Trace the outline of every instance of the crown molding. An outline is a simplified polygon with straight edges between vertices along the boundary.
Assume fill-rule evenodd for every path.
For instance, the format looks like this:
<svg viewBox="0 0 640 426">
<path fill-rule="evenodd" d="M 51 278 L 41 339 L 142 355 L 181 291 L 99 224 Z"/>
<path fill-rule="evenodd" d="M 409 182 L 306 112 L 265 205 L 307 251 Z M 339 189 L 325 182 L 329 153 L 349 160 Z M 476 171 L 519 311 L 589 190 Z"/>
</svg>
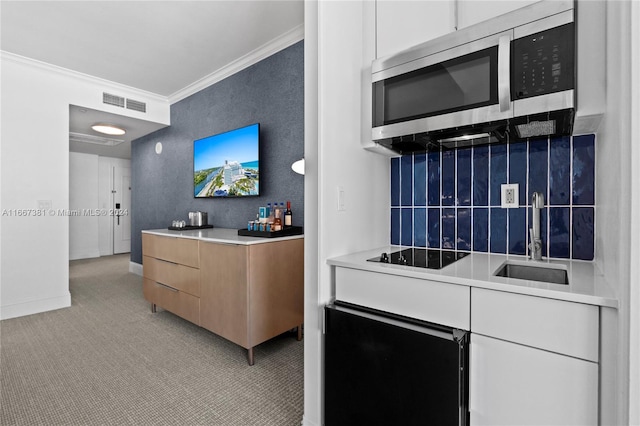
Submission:
<svg viewBox="0 0 640 426">
<path fill-rule="evenodd" d="M 47 72 L 78 79 L 116 91 L 125 90 L 140 96 L 160 102 L 166 102 L 172 104 L 184 99 L 276 53 L 304 39 L 304 23 L 247 54 L 237 59 L 216 71 L 200 79 L 167 97 L 140 89 L 65 68 L 1 50 L 0 55 L 3 61 L 9 61 L 36 68 Z"/>
<path fill-rule="evenodd" d="M 82 80 L 91 84 L 97 85 L 115 92 L 122 90 L 134 94 L 139 97 L 143 97 L 147 99 L 165 103 L 169 101 L 168 97 L 140 89 L 90 75 L 51 64 L 26 57 L 5 51 L 0 50 L 0 56 L 3 61 L 9 61 L 31 67 L 36 68 L 49 73 L 56 74 L 76 79 Z"/>
<path fill-rule="evenodd" d="M 200 79 L 180 90 L 168 96 L 170 104 L 178 102 L 254 64 L 304 39 L 304 23 L 298 26 L 249 53 L 212 73 Z"/>
</svg>

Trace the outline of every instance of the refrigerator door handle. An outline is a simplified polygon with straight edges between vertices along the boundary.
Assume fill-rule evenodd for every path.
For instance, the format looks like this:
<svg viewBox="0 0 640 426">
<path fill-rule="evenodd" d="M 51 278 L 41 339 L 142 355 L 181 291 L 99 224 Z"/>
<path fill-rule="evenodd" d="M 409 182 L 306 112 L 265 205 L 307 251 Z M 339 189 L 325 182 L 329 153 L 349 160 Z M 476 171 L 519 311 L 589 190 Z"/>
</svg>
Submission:
<svg viewBox="0 0 640 426">
<path fill-rule="evenodd" d="M 456 336 L 456 332 L 461 332 L 466 336 L 466 332 L 462 330 L 455 330 L 453 329 L 449 332 L 442 331 L 437 329 L 428 327 L 428 325 L 423 326 L 403 321 L 388 317 L 378 315 L 363 311 L 341 306 L 333 305 L 329 305 L 328 308 L 377 321 L 390 325 L 418 332 L 451 341 L 459 342 Z"/>
</svg>

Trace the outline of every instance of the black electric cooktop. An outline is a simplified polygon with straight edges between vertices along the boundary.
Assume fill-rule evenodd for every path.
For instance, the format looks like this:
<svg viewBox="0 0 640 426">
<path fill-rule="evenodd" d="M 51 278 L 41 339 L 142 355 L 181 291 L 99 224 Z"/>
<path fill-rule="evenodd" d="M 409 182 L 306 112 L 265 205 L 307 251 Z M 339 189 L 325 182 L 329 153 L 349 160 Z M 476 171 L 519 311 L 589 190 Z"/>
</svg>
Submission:
<svg viewBox="0 0 640 426">
<path fill-rule="evenodd" d="M 373 262 L 386 263 L 409 266 L 432 269 L 440 269 L 453 263 L 469 254 L 468 252 L 462 252 L 450 250 L 429 249 L 415 248 L 408 248 L 389 253 L 382 253 L 379 257 L 375 257 L 367 260 Z"/>
</svg>

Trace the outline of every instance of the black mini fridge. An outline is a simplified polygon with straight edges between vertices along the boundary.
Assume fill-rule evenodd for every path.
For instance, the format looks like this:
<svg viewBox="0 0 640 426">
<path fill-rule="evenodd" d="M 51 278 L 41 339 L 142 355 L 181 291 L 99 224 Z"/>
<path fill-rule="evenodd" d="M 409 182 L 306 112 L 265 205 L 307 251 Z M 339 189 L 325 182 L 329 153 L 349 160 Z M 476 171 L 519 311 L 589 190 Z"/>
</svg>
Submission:
<svg viewBox="0 0 640 426">
<path fill-rule="evenodd" d="M 324 372 L 325 426 L 356 425 L 403 425 L 464 426 L 468 424 L 468 356 L 469 332 L 442 326 L 339 301 L 325 307 L 325 345 Z"/>
</svg>

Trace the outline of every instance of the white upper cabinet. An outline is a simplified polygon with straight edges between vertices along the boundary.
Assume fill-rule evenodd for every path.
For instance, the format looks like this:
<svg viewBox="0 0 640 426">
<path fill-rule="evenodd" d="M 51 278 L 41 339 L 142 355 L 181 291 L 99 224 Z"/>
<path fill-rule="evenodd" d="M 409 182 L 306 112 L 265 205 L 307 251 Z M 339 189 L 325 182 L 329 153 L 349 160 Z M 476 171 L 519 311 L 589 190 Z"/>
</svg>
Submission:
<svg viewBox="0 0 640 426">
<path fill-rule="evenodd" d="M 526 6 L 539 0 L 457 0 L 457 24 L 458 29 L 464 28 L 472 25 L 503 14 Z"/>
<path fill-rule="evenodd" d="M 376 37 L 377 51 L 376 58 L 385 57 L 424 42 L 454 31 L 454 0 L 418 1 L 394 0 L 376 0 Z"/>
<path fill-rule="evenodd" d="M 387 56 L 454 31 L 529 5 L 539 0 L 425 0 L 421 1 L 409 0 L 377 0 L 375 4 L 376 38 L 376 59 Z"/>
</svg>

